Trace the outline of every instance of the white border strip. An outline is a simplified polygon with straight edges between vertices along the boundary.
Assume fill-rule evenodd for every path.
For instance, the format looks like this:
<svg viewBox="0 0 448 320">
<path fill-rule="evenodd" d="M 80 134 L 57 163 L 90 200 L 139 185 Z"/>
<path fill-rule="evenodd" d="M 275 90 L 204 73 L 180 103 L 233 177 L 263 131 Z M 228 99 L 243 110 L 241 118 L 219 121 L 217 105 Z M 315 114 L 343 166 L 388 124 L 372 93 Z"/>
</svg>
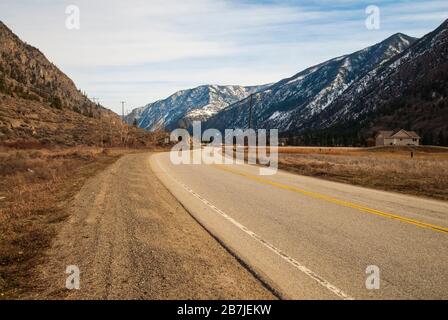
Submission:
<svg viewBox="0 0 448 320">
<path fill-rule="evenodd" d="M 289 256 L 282 251 L 259 236 L 221 210 L 186 185 L 175 178 L 163 169 L 158 160 L 155 161 L 163 172 L 165 174 L 191 194 L 205 204 L 239 229 L 276 254 L 312 279 L 316 281 L 320 285 L 327 289 L 339 297 L 345 300 L 354 300 L 354 298 L 350 296 L 343 291 L 332 284 L 303 265 L 293 258 Z"/>
</svg>

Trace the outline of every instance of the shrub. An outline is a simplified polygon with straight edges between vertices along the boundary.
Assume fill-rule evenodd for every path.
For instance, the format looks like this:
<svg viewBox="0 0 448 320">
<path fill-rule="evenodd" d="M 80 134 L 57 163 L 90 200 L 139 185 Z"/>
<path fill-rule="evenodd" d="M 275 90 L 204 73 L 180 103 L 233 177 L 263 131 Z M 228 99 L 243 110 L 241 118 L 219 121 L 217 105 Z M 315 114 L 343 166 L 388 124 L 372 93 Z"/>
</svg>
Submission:
<svg viewBox="0 0 448 320">
<path fill-rule="evenodd" d="M 57 96 L 53 96 L 51 100 L 51 107 L 58 109 L 62 109 L 62 102 L 61 98 Z"/>
</svg>

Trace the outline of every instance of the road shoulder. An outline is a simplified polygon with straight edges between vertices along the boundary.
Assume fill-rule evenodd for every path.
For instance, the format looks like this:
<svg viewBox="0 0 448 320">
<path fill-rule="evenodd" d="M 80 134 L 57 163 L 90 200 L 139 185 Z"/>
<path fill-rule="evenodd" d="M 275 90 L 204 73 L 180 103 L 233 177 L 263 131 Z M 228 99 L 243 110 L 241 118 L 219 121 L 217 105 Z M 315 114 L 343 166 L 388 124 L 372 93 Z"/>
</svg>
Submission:
<svg viewBox="0 0 448 320">
<path fill-rule="evenodd" d="M 149 154 L 133 154 L 124 156 L 104 171 L 87 181 L 73 201 L 69 211 L 70 218 L 64 223 L 52 247 L 47 253 L 47 262 L 39 267 L 38 294 L 32 297 L 42 299 L 271 299 L 275 298 L 264 286 L 193 219 L 155 176 L 149 165 Z M 66 268 L 71 265 L 79 267 L 81 273 L 80 290 L 67 290 L 64 285 L 67 277 Z"/>
</svg>

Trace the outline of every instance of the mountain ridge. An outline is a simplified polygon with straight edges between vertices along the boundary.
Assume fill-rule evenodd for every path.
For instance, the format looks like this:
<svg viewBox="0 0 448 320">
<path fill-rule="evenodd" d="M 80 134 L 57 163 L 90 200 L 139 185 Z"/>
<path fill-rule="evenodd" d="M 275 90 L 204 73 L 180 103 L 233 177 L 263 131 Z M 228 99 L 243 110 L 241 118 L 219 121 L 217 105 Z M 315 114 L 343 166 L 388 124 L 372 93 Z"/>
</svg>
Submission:
<svg viewBox="0 0 448 320">
<path fill-rule="evenodd" d="M 89 114 L 93 117 L 98 116 L 97 106 L 86 97 L 86 95 L 79 90 L 71 79 L 46 58 L 44 54 L 37 48 L 23 41 L 8 28 L 5 24 L 0 21 L 0 70 L 2 77 L 2 85 L 3 92 L 27 99 L 47 103 L 55 107 L 69 109 L 85 115 Z"/>
<path fill-rule="evenodd" d="M 154 131 L 166 129 L 168 130 L 180 127 L 188 128 L 194 120 L 204 121 L 229 105 L 238 101 L 270 85 L 252 86 L 224 85 L 217 85 L 203 85 L 193 88 L 178 91 L 164 99 L 158 100 L 145 106 L 133 110 L 126 118 L 127 123 L 131 124 L 137 122 L 138 126 L 150 131 Z"/>
<path fill-rule="evenodd" d="M 416 39 L 397 32 L 381 42 L 353 53 L 337 57 L 308 68 L 288 78 L 283 79 L 255 95 L 253 110 L 253 125 L 258 128 L 278 128 L 281 132 L 289 130 L 293 121 L 303 121 L 322 111 L 340 94 L 344 91 L 355 81 L 370 70 L 406 48 L 413 43 Z M 249 102 L 244 100 L 227 108 L 207 121 L 205 127 L 222 129 L 227 128 L 244 128 L 248 122 L 248 113 L 244 112 Z"/>
<path fill-rule="evenodd" d="M 142 130 L 125 125 L 119 116 L 112 111 L 90 101 L 86 95 L 78 89 L 72 80 L 45 57 L 39 49 L 24 42 L 0 20 L 0 143 L 9 145 L 22 143 L 29 144 L 31 142 L 43 145 L 92 145 L 109 146 L 120 145 L 125 142 L 145 145 L 150 142 L 149 134 Z"/>
<path fill-rule="evenodd" d="M 333 103 L 321 116 L 312 119 L 303 127 L 313 130 L 345 130 L 352 136 L 358 135 L 366 138 L 376 131 L 390 128 L 403 127 L 409 130 L 416 130 L 423 136 L 425 144 L 448 144 L 448 84 L 448 20 L 445 20 L 438 28 L 424 36 L 403 52 L 391 59 L 385 64 L 373 70 L 350 88 Z"/>
</svg>

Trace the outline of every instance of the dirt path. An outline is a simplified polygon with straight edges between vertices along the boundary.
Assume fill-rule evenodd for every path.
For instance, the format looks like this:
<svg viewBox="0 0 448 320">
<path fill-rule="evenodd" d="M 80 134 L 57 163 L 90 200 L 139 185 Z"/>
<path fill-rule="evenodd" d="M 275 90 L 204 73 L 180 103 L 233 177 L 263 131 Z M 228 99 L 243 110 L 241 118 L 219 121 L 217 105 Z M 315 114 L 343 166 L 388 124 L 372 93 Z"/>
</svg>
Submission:
<svg viewBox="0 0 448 320">
<path fill-rule="evenodd" d="M 134 154 L 125 156 L 98 175 L 87 182 L 73 201 L 68 221 L 61 224 L 61 230 L 53 246 L 48 252 L 48 262 L 38 268 L 38 295 L 33 298 L 96 299 L 271 299 L 275 297 L 266 289 L 253 276 L 194 220 L 156 178 L 150 168 L 149 161 L 149 154 Z M 65 271 L 68 265 L 77 265 L 81 271 L 80 290 L 66 290 L 65 285 L 66 276 Z"/>
</svg>

